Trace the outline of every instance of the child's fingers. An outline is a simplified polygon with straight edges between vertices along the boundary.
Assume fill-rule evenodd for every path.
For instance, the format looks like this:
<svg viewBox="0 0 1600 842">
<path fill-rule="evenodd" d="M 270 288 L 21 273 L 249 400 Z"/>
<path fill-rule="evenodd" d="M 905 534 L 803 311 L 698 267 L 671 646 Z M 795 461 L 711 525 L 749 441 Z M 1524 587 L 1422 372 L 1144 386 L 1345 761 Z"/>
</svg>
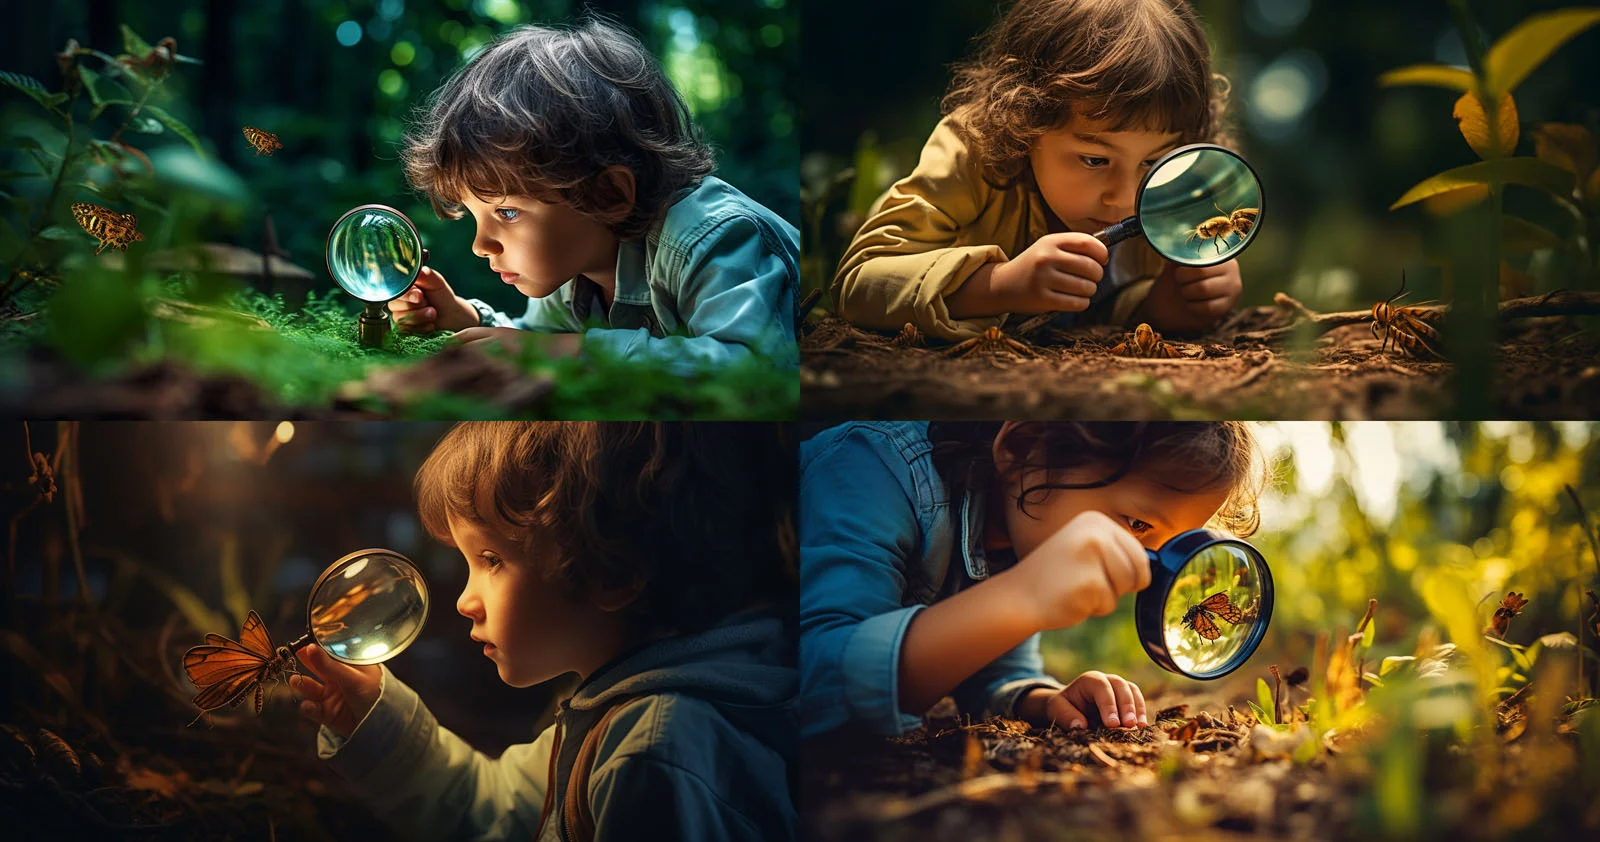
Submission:
<svg viewBox="0 0 1600 842">
<path fill-rule="evenodd" d="M 290 677 L 289 682 L 291 690 L 305 699 L 316 701 L 322 700 L 326 694 L 326 685 L 304 675 L 295 675 Z"/>
<path fill-rule="evenodd" d="M 1135 727 L 1138 723 L 1138 712 L 1130 682 L 1118 675 L 1107 675 L 1106 677 L 1112 688 L 1115 698 L 1115 719 L 1112 724 L 1117 724 L 1123 727 Z"/>
<path fill-rule="evenodd" d="M 1082 683 L 1081 690 L 1088 695 L 1089 699 L 1098 710 L 1102 724 L 1108 727 L 1120 727 L 1116 695 L 1108 676 L 1102 673 L 1092 671 L 1081 676 L 1074 684 Z"/>
<path fill-rule="evenodd" d="M 395 316 L 395 321 L 399 326 L 415 329 L 427 327 L 435 322 L 437 315 L 436 309 L 431 307 L 424 307 L 420 309 L 398 312 Z"/>
<path fill-rule="evenodd" d="M 1068 699 L 1064 693 L 1057 693 L 1049 699 L 1046 705 L 1046 716 L 1053 722 L 1064 729 L 1087 728 L 1087 717 Z"/>
<path fill-rule="evenodd" d="M 299 711 L 302 716 L 310 721 L 319 725 L 325 725 L 326 721 L 321 712 L 321 707 L 315 702 L 309 701 L 302 701 L 299 707 Z"/>
<path fill-rule="evenodd" d="M 448 285 L 442 275 L 429 267 L 423 267 L 419 272 L 414 284 L 414 289 L 425 291 L 429 290 L 448 289 Z"/>
<path fill-rule="evenodd" d="M 1137 685 L 1130 681 L 1128 683 L 1135 700 L 1136 714 L 1139 726 L 1149 726 L 1146 702 L 1141 690 Z"/>
<path fill-rule="evenodd" d="M 363 673 L 353 666 L 336 661 L 316 644 L 310 644 L 300 651 L 301 659 L 316 677 L 324 684 L 335 684 L 341 688 L 361 683 L 365 677 Z"/>
</svg>

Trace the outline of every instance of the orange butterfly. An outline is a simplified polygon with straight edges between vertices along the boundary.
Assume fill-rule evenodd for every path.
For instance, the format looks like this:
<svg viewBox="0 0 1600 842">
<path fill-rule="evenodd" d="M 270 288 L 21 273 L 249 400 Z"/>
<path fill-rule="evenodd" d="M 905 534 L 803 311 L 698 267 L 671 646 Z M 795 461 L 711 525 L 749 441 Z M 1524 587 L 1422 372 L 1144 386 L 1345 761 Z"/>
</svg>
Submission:
<svg viewBox="0 0 1600 842">
<path fill-rule="evenodd" d="M 288 646 L 274 647 L 268 631 L 253 609 L 248 615 L 240 634 L 241 643 L 214 633 L 206 635 L 207 644 L 191 648 L 184 656 L 184 666 L 190 679 L 201 690 L 192 701 L 203 710 L 196 722 L 207 713 L 220 708 L 237 706 L 254 688 L 255 692 L 255 712 L 259 715 L 263 708 L 265 696 L 264 684 L 267 679 L 283 680 L 287 672 L 294 671 L 295 658 Z"/>
<path fill-rule="evenodd" d="M 1198 634 L 1207 640 L 1215 640 L 1220 637 L 1221 631 L 1214 619 L 1219 616 L 1233 625 L 1238 625 L 1244 622 L 1244 612 L 1233 604 L 1225 592 L 1218 592 L 1208 597 L 1198 604 L 1188 609 L 1181 622 L 1190 627 Z"/>
<path fill-rule="evenodd" d="M 264 152 L 270 157 L 274 150 L 283 148 L 277 134 L 253 127 L 243 127 L 243 133 L 249 143 L 257 150 L 256 155 L 258 156 Z"/>
</svg>

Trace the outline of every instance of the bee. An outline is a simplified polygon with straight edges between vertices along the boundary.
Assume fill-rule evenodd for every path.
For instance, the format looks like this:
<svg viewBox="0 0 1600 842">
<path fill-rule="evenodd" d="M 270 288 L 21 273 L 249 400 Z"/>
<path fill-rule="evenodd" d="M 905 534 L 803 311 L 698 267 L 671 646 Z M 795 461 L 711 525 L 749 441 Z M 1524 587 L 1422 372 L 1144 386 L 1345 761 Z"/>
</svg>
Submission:
<svg viewBox="0 0 1600 842">
<path fill-rule="evenodd" d="M 1220 216 L 1209 218 L 1193 228 L 1186 243 L 1192 244 L 1198 241 L 1209 240 L 1213 241 L 1218 254 L 1222 254 L 1221 246 L 1226 242 L 1228 237 L 1237 235 L 1241 240 L 1255 227 L 1259 213 L 1259 208 L 1239 208 L 1229 214 L 1213 203 Z"/>
<path fill-rule="evenodd" d="M 1007 337 L 998 327 L 988 327 L 982 335 L 969 339 L 950 348 L 945 353 L 948 357 L 965 357 L 977 353 L 1009 353 L 1036 359 L 1037 354 L 1025 345 Z"/>
<path fill-rule="evenodd" d="M 252 146 L 257 150 L 256 156 L 265 153 L 270 157 L 274 150 L 283 148 L 276 134 L 252 127 L 246 126 L 243 130 L 244 135 Z"/>
<path fill-rule="evenodd" d="M 1440 340 L 1437 331 L 1423 320 L 1418 305 L 1399 307 L 1394 306 L 1405 294 L 1406 278 L 1402 271 L 1402 284 L 1399 292 L 1387 300 L 1373 306 L 1370 328 L 1374 338 L 1379 338 L 1380 326 L 1383 332 L 1380 354 L 1386 352 L 1392 339 L 1396 347 L 1412 357 L 1425 357 L 1444 358 L 1436 343 Z"/>
<path fill-rule="evenodd" d="M 1147 358 L 1174 358 L 1178 355 L 1147 323 L 1140 323 L 1126 340 L 1110 349 L 1113 355 Z"/>
<path fill-rule="evenodd" d="M 1220 637 L 1222 631 L 1215 621 L 1218 616 L 1234 625 L 1245 623 L 1244 612 L 1233 604 L 1225 592 L 1217 592 L 1187 610 L 1181 622 L 1188 626 L 1204 639 L 1214 641 Z"/>
<path fill-rule="evenodd" d="M 893 346 L 901 348 L 922 347 L 926 345 L 925 337 L 915 325 L 908 322 L 902 328 L 899 333 L 892 341 Z"/>
<path fill-rule="evenodd" d="M 104 207 L 89 203 L 78 202 L 70 206 L 74 218 L 85 231 L 101 242 L 95 253 L 99 254 L 109 245 L 124 252 L 131 243 L 145 240 L 143 235 L 137 230 L 137 221 L 134 214 L 121 214 Z"/>
</svg>

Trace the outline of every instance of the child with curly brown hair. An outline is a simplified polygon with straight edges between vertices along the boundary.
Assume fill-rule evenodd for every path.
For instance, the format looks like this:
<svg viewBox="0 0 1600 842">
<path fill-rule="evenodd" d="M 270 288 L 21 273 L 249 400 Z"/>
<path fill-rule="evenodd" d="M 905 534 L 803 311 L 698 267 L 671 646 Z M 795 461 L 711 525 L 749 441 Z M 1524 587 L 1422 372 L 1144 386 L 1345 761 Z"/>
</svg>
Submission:
<svg viewBox="0 0 1600 842">
<path fill-rule="evenodd" d="M 1258 500 L 1268 478 L 1251 427 L 1245 422 L 853 422 L 820 432 L 801 446 L 800 728 L 806 737 L 847 729 L 892 735 L 916 728 L 929 707 L 948 694 L 969 717 L 999 716 L 1066 728 L 1146 726 L 1153 719 L 1137 684 L 1094 669 L 1065 682 L 1043 672 L 1039 634 L 1112 613 L 1120 599 L 1151 584 L 1148 551 L 1187 530 L 1213 525 L 1245 538 L 1259 526 Z"/>
<path fill-rule="evenodd" d="M 442 85 L 404 141 L 401 154 L 410 184 L 427 195 L 441 219 L 472 215 L 478 230 L 471 249 L 502 279 L 529 298 L 526 313 L 513 318 L 476 299 L 458 297 L 440 273 L 425 267 L 411 288 L 388 304 L 401 330 L 413 332 L 456 330 L 461 341 L 520 345 L 528 331 L 581 335 L 581 345 L 628 359 L 654 359 L 683 370 L 760 355 L 785 368 L 798 365 L 794 329 L 799 247 L 794 226 L 712 174 L 713 152 L 699 137 L 682 100 L 642 44 L 627 31 L 594 18 L 575 27 L 522 26 L 497 39 Z M 544 342 L 547 353 L 575 353 L 580 342 Z"/>
<path fill-rule="evenodd" d="M 791 840 L 796 834 L 791 778 L 796 730 L 793 503 L 794 451 L 776 424 L 504 423 L 459 424 L 441 440 L 415 478 L 421 519 L 432 536 L 460 551 L 468 568 L 468 581 L 455 606 L 505 683 L 522 688 L 573 672 L 582 680 L 542 734 L 491 759 L 439 725 L 417 695 L 384 667 L 343 665 L 312 644 L 300 656 L 318 679 L 292 677 L 305 716 L 319 724 L 318 753 L 384 818 L 408 838 L 565 840 Z"/>
<path fill-rule="evenodd" d="M 916 169 L 877 200 L 840 262 L 832 289 L 841 316 L 861 326 L 892 331 L 910 323 L 929 336 L 959 341 L 1000 326 L 1010 317 L 1061 311 L 1063 321 L 1147 322 L 1162 331 L 1201 333 L 1232 308 L 1243 290 L 1239 267 L 1233 260 L 1203 269 L 1165 263 L 1141 237 L 1109 249 L 1091 234 L 1134 214 L 1138 183 L 1160 155 L 1183 144 L 1225 141 L 1220 119 L 1226 101 L 1227 81 L 1211 72 L 1208 45 L 1196 15 L 1185 0 L 1018 0 L 981 39 L 974 58 L 958 66 L 943 105 L 944 117 L 927 141 Z"/>
</svg>

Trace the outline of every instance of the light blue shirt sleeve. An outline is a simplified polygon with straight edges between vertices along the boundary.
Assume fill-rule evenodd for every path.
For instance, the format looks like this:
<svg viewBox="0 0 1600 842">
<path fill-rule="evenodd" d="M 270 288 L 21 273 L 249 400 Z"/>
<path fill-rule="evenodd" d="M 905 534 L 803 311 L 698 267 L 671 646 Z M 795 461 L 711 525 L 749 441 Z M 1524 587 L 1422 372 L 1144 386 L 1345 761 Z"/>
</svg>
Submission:
<svg viewBox="0 0 1600 842">
<path fill-rule="evenodd" d="M 584 332 L 584 343 L 623 358 L 656 360 L 689 370 L 724 364 L 760 354 L 785 367 L 798 367 L 798 353 L 794 331 L 794 293 L 797 283 L 787 263 L 769 240 L 766 228 L 748 216 L 734 216 L 716 226 L 666 270 L 677 277 L 652 280 L 652 285 L 663 283 L 676 290 L 676 310 L 689 336 L 653 337 L 648 330 L 592 328 Z"/>
<path fill-rule="evenodd" d="M 423 840 L 450 839 L 488 840 L 533 839 L 541 818 L 554 728 L 547 729 L 532 743 L 509 746 L 498 759 L 486 757 L 437 722 L 415 693 L 384 666 L 379 700 L 347 740 L 323 726 L 318 733 L 318 753 L 380 817 L 407 838 Z"/>
<path fill-rule="evenodd" d="M 1059 690 L 1065 685 L 1044 673 L 1042 657 L 1040 653 L 1040 635 L 1036 634 L 1001 656 L 964 681 L 951 694 L 962 712 L 979 718 L 996 717 L 1016 718 L 1015 704 L 1020 697 L 1029 690 L 1040 687 Z"/>
<path fill-rule="evenodd" d="M 513 318 L 500 311 L 494 311 L 489 317 L 489 326 L 504 327 L 548 333 L 577 333 L 583 330 L 582 324 L 577 321 L 563 295 L 563 289 L 542 298 L 529 298 L 527 308 L 522 316 Z M 483 303 L 477 299 L 469 299 L 473 303 Z"/>
<path fill-rule="evenodd" d="M 922 605 L 903 606 L 905 560 L 920 549 L 920 530 L 911 500 L 876 452 L 856 433 L 827 444 L 804 460 L 800 492 L 800 661 L 801 671 L 800 728 L 802 738 L 823 733 L 853 722 L 881 734 L 898 735 L 921 725 L 921 717 L 901 712 L 898 697 L 898 667 L 905 630 Z"/>
</svg>

